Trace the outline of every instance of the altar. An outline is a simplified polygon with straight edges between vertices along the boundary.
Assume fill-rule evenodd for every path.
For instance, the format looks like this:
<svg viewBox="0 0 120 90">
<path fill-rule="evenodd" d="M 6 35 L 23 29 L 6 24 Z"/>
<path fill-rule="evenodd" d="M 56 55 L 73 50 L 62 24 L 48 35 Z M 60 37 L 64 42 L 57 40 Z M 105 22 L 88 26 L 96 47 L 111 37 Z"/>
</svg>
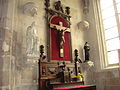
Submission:
<svg viewBox="0 0 120 90">
<path fill-rule="evenodd" d="M 96 90 L 96 86 L 94 85 L 82 85 L 80 86 L 75 86 L 69 87 L 59 88 L 55 88 L 52 90 Z"/>
<path fill-rule="evenodd" d="M 67 88 L 81 86 L 79 85 L 84 85 L 84 81 L 75 81 L 71 82 L 61 83 L 60 82 L 50 83 L 50 87 L 51 85 L 53 89 L 54 89 Z"/>
<path fill-rule="evenodd" d="M 84 77 L 81 71 L 81 63 L 86 63 L 80 59 L 78 49 L 75 49 L 73 53 L 72 51 L 71 36 L 71 23 L 70 18 L 71 20 L 70 11 L 70 7 L 67 6 L 63 7 L 61 1 L 59 1 L 59 0 L 55 2 L 53 7 L 50 7 L 50 2 L 49 0 L 45 0 L 46 19 L 48 36 L 48 42 L 47 55 L 44 55 L 44 46 L 42 45 L 40 46 L 40 50 L 39 69 L 39 89 L 42 90 L 96 90 L 96 86 L 94 85 L 84 85 Z M 88 60 L 86 62 L 89 60 L 89 55 L 88 48 L 89 50 L 88 45 L 84 48 L 87 49 L 85 56 L 87 56 L 88 57 L 84 60 Z M 47 56 L 47 60 L 46 58 Z"/>
</svg>

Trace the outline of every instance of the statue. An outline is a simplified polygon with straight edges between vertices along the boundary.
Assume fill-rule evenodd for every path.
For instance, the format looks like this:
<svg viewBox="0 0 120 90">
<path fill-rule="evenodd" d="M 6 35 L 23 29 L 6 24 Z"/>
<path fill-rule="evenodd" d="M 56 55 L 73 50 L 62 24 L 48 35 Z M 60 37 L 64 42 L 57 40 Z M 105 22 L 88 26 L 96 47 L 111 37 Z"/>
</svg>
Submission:
<svg viewBox="0 0 120 90">
<path fill-rule="evenodd" d="M 70 7 L 66 7 L 66 11 L 65 9 L 67 15 L 71 14 L 70 13 Z"/>
<path fill-rule="evenodd" d="M 45 5 L 47 8 L 50 7 L 50 0 L 45 0 Z"/>
<path fill-rule="evenodd" d="M 59 30 L 59 38 L 60 48 L 63 48 L 64 46 L 65 40 L 64 36 L 65 30 L 61 30 L 60 32 Z"/>
<path fill-rule="evenodd" d="M 59 44 L 60 53 L 60 57 L 64 57 L 64 46 L 65 40 L 64 36 L 65 32 L 70 32 L 70 29 L 66 27 L 64 27 L 62 22 L 58 22 L 58 25 L 52 24 L 50 24 L 50 27 L 55 29 L 58 30 Z"/>
<path fill-rule="evenodd" d="M 61 54 L 60 52 L 60 57 L 63 57 L 64 55 L 63 56 L 64 52 L 63 54 L 64 50 L 64 46 L 65 40 L 64 35 L 67 29 L 68 28 L 64 29 L 60 28 L 62 29 L 57 31 L 60 31 L 58 32 L 59 40 L 59 46 L 60 50 Z M 62 26 L 62 22 L 59 22 L 59 25 Z"/>
<path fill-rule="evenodd" d="M 65 76 L 64 78 L 65 74 L 66 63 L 64 61 L 61 63 L 58 62 L 58 67 L 59 71 L 56 75 L 57 78 L 61 78 L 61 82 L 63 82 L 64 84 L 65 80 Z"/>
<path fill-rule="evenodd" d="M 55 6 L 54 4 L 56 10 L 58 11 L 62 11 L 60 12 L 64 13 L 63 9 L 61 5 L 61 1 L 59 1 L 55 2 Z"/>
<path fill-rule="evenodd" d="M 31 25 L 27 27 L 26 38 L 27 54 L 33 54 L 33 52 L 36 53 L 37 51 L 37 40 L 38 42 L 37 33 L 35 27 L 35 22 L 31 22 L 33 23 Z"/>
<path fill-rule="evenodd" d="M 90 54 L 89 56 L 90 47 L 87 41 L 84 46 L 85 57 L 85 61 L 84 62 L 90 61 L 89 60 Z"/>
</svg>

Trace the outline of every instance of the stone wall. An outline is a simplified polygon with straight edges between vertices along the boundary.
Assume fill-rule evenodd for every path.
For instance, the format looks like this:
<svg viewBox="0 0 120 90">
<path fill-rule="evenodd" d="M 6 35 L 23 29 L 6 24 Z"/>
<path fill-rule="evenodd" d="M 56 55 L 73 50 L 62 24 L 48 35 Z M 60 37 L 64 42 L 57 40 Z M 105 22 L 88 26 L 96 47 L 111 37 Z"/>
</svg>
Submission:
<svg viewBox="0 0 120 90">
<path fill-rule="evenodd" d="M 101 52 L 103 54 L 101 51 L 100 53 L 100 49 L 99 42 L 97 42 L 101 40 L 99 39 L 98 39 L 97 34 L 98 36 L 98 32 L 96 32 L 100 30 L 100 28 L 98 25 L 99 22 L 96 22 L 96 20 L 94 20 L 99 18 L 99 16 L 95 16 L 98 12 L 99 11 L 95 11 L 94 8 L 96 4 L 95 4 L 97 0 L 94 0 L 90 2 L 89 14 L 88 12 L 87 16 L 86 14 L 84 18 L 86 18 L 90 23 L 90 30 L 86 31 L 85 37 L 86 36 L 88 41 L 89 41 L 91 48 L 90 53 L 91 57 L 90 58 L 94 63 L 94 67 L 90 68 L 86 73 L 87 73 L 86 76 L 86 84 L 96 84 L 97 86 L 97 90 L 120 90 L 120 75 L 119 68 L 109 69 L 104 69 L 103 70 L 102 65 L 104 62 L 102 62 L 103 60 L 101 59 L 104 59 L 100 57 L 100 56 Z"/>
<path fill-rule="evenodd" d="M 47 55 L 47 33 L 45 15 L 44 4 L 44 0 L 0 0 L 0 90 L 38 90 L 38 66 L 37 61 L 39 57 L 39 45 L 44 45 L 45 47 L 45 52 Z M 90 60 L 94 62 L 95 66 L 89 69 L 84 73 L 85 77 L 85 83 L 88 84 L 96 84 L 97 86 L 97 90 L 120 90 L 120 78 L 119 69 L 101 70 L 100 66 L 101 67 L 100 63 L 101 59 L 99 55 L 99 44 L 97 40 L 97 32 L 96 25 L 94 13 L 93 8 L 93 3 L 90 3 L 90 10 L 88 14 L 83 16 L 81 0 L 61 0 L 63 4 L 64 5 L 69 6 L 71 9 L 71 17 L 72 15 L 71 21 L 72 25 L 71 26 L 71 31 L 72 49 L 72 53 L 74 57 L 74 49 L 78 49 L 80 57 L 83 61 L 83 47 L 85 42 L 88 41 L 90 45 L 91 50 L 90 51 Z M 29 14 L 25 13 L 23 13 L 23 6 L 28 2 L 33 2 L 37 5 L 38 9 L 37 15 L 34 16 L 34 17 Z M 78 29 L 77 25 L 80 21 L 85 19 L 90 22 L 90 30 L 86 30 L 84 31 L 80 29 Z M 34 37 L 30 37 L 28 33 L 30 26 L 32 26 L 32 32 L 33 31 L 37 33 L 31 35 Z M 51 5 L 55 1 L 57 0 L 51 0 Z M 31 25 L 35 22 L 35 25 Z"/>
<path fill-rule="evenodd" d="M 39 57 L 39 45 L 44 45 L 45 47 L 45 53 L 47 53 L 47 33 L 45 16 L 45 12 L 44 8 L 45 8 L 44 4 L 44 0 L 0 0 L 0 90 L 38 90 L 38 66 L 37 61 Z M 83 51 L 82 50 L 84 43 L 84 33 L 83 31 L 78 29 L 77 27 L 77 23 L 81 21 L 82 17 L 82 12 L 79 0 L 62 0 L 63 5 L 69 6 L 71 9 L 71 16 L 72 16 L 71 20 L 72 26 L 71 25 L 72 49 L 73 52 L 75 48 L 81 51 Z M 34 2 L 38 8 L 37 15 L 34 16 L 34 17 L 29 14 L 23 12 L 23 9 L 24 5 L 28 2 Z M 30 38 L 30 34 L 29 30 L 31 30 L 36 33 L 33 34 L 32 32 L 31 36 Z M 83 54 L 81 52 L 79 57 L 83 58 Z M 51 0 L 52 5 L 55 0 Z M 35 25 L 33 25 L 34 23 L 35 21 Z"/>
</svg>

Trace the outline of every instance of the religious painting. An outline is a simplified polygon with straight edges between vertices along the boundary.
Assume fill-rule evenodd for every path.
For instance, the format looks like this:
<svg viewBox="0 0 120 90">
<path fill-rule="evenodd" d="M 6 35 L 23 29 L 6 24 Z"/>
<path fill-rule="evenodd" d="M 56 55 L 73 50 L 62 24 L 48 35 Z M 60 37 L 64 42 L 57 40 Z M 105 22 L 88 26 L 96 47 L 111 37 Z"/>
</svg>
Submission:
<svg viewBox="0 0 120 90">
<path fill-rule="evenodd" d="M 54 9 L 51 9 L 50 6 L 49 0 L 45 0 L 45 7 L 46 5 L 45 11 L 46 9 L 47 22 L 49 26 L 48 30 L 49 30 L 48 32 L 50 40 L 49 38 L 49 43 L 50 51 L 49 49 L 50 53 L 49 51 L 50 56 L 50 60 L 55 61 L 72 61 L 71 54 L 72 56 L 71 51 L 71 41 L 70 26 L 71 25 L 70 20 L 71 16 L 69 15 L 70 13 L 70 7 L 67 7 L 63 8 L 61 2 L 62 1 L 58 1 L 54 3 Z"/>
</svg>

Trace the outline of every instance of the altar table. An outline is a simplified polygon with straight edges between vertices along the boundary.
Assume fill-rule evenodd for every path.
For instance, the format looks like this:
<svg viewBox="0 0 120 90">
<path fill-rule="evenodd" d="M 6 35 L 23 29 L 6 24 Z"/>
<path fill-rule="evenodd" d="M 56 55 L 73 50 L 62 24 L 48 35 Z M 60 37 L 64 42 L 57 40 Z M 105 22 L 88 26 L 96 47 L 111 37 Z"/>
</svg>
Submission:
<svg viewBox="0 0 120 90">
<path fill-rule="evenodd" d="M 53 90 L 96 90 L 96 85 L 82 85 L 80 86 L 69 87 L 61 88 L 53 88 Z"/>
</svg>

